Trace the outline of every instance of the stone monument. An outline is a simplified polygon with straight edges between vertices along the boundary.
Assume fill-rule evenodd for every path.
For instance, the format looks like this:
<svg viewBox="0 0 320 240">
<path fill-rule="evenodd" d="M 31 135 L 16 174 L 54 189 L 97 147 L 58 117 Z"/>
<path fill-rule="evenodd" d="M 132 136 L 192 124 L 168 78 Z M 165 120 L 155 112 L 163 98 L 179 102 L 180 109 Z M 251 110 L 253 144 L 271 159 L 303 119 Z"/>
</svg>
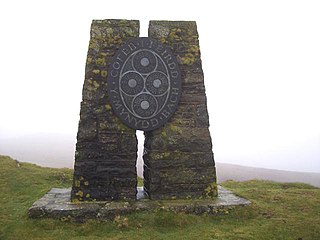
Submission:
<svg viewBox="0 0 320 240">
<path fill-rule="evenodd" d="M 91 27 L 91 35 L 86 65 L 76 149 L 73 182 L 72 188 L 63 189 L 53 188 L 30 207 L 28 213 L 31 218 L 49 217 L 59 219 L 74 219 L 80 222 L 90 218 L 99 219 L 111 219 L 127 213 L 163 209 L 179 212 L 198 214 L 206 213 L 215 215 L 224 213 L 235 206 L 251 204 L 248 200 L 236 196 L 229 191 L 216 184 L 216 175 L 209 129 L 209 120 L 196 23 L 191 21 L 150 21 L 148 38 L 139 38 L 139 22 L 126 20 L 93 20 Z M 137 186 L 137 173 L 136 169 L 137 153 L 137 145 L 136 130 L 143 130 L 145 135 L 144 150 L 144 190 Z"/>
<path fill-rule="evenodd" d="M 136 169 L 137 145 L 136 130 L 143 130 L 145 135 L 144 152 L 144 190 L 150 199 L 198 198 L 217 196 L 216 177 L 209 126 L 209 120 L 196 23 L 191 21 L 150 21 L 148 38 L 139 38 L 139 22 L 130 20 L 93 20 L 91 27 L 91 33 L 83 89 L 75 158 L 74 175 L 71 197 L 73 201 L 135 200 L 137 193 L 137 173 Z"/>
</svg>

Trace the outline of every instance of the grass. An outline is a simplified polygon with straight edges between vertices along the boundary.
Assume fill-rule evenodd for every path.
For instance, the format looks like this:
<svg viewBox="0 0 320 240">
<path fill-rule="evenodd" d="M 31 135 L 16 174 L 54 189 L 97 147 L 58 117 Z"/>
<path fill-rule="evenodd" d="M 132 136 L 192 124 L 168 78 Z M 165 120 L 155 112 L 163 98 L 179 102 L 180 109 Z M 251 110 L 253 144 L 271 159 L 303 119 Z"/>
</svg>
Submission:
<svg viewBox="0 0 320 240">
<path fill-rule="evenodd" d="M 250 206 L 235 208 L 226 215 L 219 216 L 175 214 L 170 212 L 161 211 L 149 213 L 139 213 L 119 216 L 113 221 L 102 222 L 91 220 L 81 224 L 70 221 L 66 221 L 47 219 L 28 219 L 27 211 L 31 204 L 53 187 L 70 187 L 72 180 L 72 169 L 60 169 L 44 168 L 28 163 L 20 163 L 20 167 L 16 162 L 8 157 L 0 156 L 0 239 L 76 239 L 185 239 L 257 239 L 261 240 L 282 239 L 305 240 L 310 239 L 315 240 L 320 239 L 320 189 L 305 184 L 291 183 L 278 183 L 267 181 L 254 181 L 240 182 L 228 181 L 221 185 L 252 201 Z"/>
</svg>

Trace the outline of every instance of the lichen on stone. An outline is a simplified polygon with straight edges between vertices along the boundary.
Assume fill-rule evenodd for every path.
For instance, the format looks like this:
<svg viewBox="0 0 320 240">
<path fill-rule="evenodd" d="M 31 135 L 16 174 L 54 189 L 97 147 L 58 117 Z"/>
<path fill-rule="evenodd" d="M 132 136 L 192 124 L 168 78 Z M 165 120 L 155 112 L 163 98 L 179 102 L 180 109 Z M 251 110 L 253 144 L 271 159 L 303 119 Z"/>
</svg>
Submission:
<svg viewBox="0 0 320 240">
<path fill-rule="evenodd" d="M 108 77 L 107 76 L 107 71 L 106 70 L 102 70 L 101 72 L 101 76 L 104 78 Z"/>
<path fill-rule="evenodd" d="M 108 112 L 109 111 L 112 109 L 112 106 L 109 104 L 105 104 L 105 108 Z"/>
<path fill-rule="evenodd" d="M 82 198 L 83 196 L 83 191 L 79 190 L 75 195 Z"/>
<path fill-rule="evenodd" d="M 186 54 L 179 55 L 177 58 L 179 63 L 183 65 L 187 65 L 189 66 L 194 64 L 195 60 L 195 59 L 194 55 L 190 53 L 186 53 Z"/>
<path fill-rule="evenodd" d="M 74 183 L 75 188 L 76 187 L 80 187 L 80 180 L 75 180 Z"/>
<path fill-rule="evenodd" d="M 210 184 L 205 190 L 205 195 L 208 199 L 209 198 L 217 197 L 218 193 L 218 190 L 216 182 L 214 182 Z"/>
<path fill-rule="evenodd" d="M 95 63 L 99 66 L 105 67 L 107 65 L 106 62 L 105 58 L 97 58 L 95 61 Z"/>
<path fill-rule="evenodd" d="M 99 69 L 95 69 L 91 71 L 95 74 L 99 74 L 100 72 L 100 70 Z"/>
</svg>

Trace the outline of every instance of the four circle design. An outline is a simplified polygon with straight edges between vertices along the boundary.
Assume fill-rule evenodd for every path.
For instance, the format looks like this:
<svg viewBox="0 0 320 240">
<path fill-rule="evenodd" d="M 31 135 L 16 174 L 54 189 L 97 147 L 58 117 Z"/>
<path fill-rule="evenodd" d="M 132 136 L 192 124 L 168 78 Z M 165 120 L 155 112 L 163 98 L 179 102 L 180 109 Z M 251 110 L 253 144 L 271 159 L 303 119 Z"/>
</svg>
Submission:
<svg viewBox="0 0 320 240">
<path fill-rule="evenodd" d="M 157 97 L 164 96 L 169 90 L 170 85 L 168 77 L 168 71 L 158 70 L 157 68 L 159 64 L 165 65 L 158 62 L 163 60 L 161 60 L 156 53 L 150 50 L 142 50 L 135 53 L 132 58 L 128 59 L 124 66 L 128 66 L 123 69 L 134 69 L 135 71 L 132 70 L 121 72 L 120 77 L 120 83 L 121 95 L 123 99 L 130 99 L 133 97 L 131 104 L 127 104 L 129 109 L 134 116 L 143 119 L 147 119 L 152 117 L 160 111 L 162 106 L 158 102 Z"/>
<path fill-rule="evenodd" d="M 127 41 L 124 45 L 120 46 L 108 68 L 107 83 L 108 98 L 112 106 L 114 113 L 129 127 L 146 131 L 152 130 L 164 125 L 173 114 L 177 108 L 181 92 L 181 75 L 177 60 L 169 48 L 154 39 L 148 38 L 134 38 Z"/>
</svg>

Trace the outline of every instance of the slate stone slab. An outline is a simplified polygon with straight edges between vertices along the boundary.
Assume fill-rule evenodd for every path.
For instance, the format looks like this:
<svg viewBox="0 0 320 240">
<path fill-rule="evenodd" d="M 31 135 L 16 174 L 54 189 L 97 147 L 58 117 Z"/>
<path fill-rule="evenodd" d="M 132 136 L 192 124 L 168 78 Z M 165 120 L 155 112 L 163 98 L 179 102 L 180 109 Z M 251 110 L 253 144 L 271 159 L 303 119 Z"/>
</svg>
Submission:
<svg viewBox="0 0 320 240">
<path fill-rule="evenodd" d="M 218 185 L 218 197 L 214 199 L 172 200 L 149 200 L 146 195 L 142 187 L 137 188 L 137 201 L 110 201 L 82 202 L 72 203 L 70 198 L 71 188 L 63 189 L 54 188 L 52 189 L 40 199 L 35 202 L 29 209 L 29 217 L 34 218 L 47 218 L 64 219 L 69 218 L 81 221 L 88 219 L 112 219 L 116 216 L 134 212 L 145 211 L 166 210 L 176 212 L 181 212 L 195 214 L 200 214 L 204 213 L 213 214 L 224 214 L 223 210 L 237 206 L 244 206 L 250 204 L 250 201 L 235 195 L 230 191 Z"/>
<path fill-rule="evenodd" d="M 93 20 L 91 27 L 89 47 L 88 48 L 85 77 L 82 94 L 82 98 L 76 148 L 74 170 L 73 184 L 71 193 L 72 199 L 80 201 L 134 199 L 136 198 L 137 175 L 136 170 L 137 148 L 137 141 L 135 130 L 129 128 L 121 122 L 119 118 L 114 113 L 110 104 L 107 87 L 108 66 L 121 45 L 130 38 L 138 37 L 139 33 L 139 21 L 133 20 L 108 20 Z"/>
<path fill-rule="evenodd" d="M 150 21 L 149 28 L 149 36 L 168 46 L 176 57 L 181 71 L 181 77 L 182 91 L 180 101 L 177 110 L 167 124 L 162 127 L 152 131 L 145 132 L 144 155 L 144 189 L 152 199 L 160 199 L 183 198 L 189 197 L 196 198 L 207 196 L 216 196 L 217 192 L 216 185 L 216 173 L 214 159 L 212 151 L 212 144 L 209 129 L 209 117 L 207 109 L 207 104 L 203 72 L 201 62 L 197 28 L 196 22 L 192 21 Z"/>
</svg>

